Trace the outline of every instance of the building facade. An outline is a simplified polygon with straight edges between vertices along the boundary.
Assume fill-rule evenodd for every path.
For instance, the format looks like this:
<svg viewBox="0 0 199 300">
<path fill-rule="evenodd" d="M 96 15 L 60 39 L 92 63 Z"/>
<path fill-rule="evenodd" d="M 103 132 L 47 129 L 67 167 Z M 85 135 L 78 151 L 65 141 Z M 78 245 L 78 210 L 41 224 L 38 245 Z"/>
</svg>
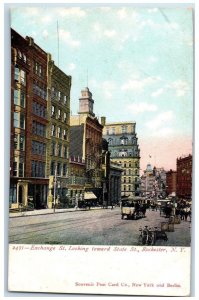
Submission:
<svg viewBox="0 0 199 300">
<path fill-rule="evenodd" d="M 103 133 L 103 137 L 108 141 L 109 145 L 109 150 L 111 154 L 111 162 L 118 163 L 122 166 L 123 170 L 121 181 L 121 196 L 137 196 L 140 194 L 139 181 L 140 159 L 140 151 L 138 143 L 138 140 L 136 132 L 136 122 L 118 122 L 114 123 L 109 123 L 104 126 Z"/>
<path fill-rule="evenodd" d="M 176 193 L 178 198 L 191 199 L 192 195 L 192 155 L 190 154 L 189 156 L 177 158 L 177 186 Z"/>
<path fill-rule="evenodd" d="M 79 157 L 73 157 L 70 157 L 69 179 L 68 186 L 68 198 L 69 206 L 78 206 L 79 202 L 84 200 L 85 187 L 86 183 L 86 174 L 85 161 L 83 160 Z"/>
<path fill-rule="evenodd" d="M 24 38 L 15 31 L 11 29 L 11 130 L 10 153 L 10 208 L 16 208 L 27 205 L 29 200 L 35 208 L 39 208 L 46 207 L 47 203 L 48 185 L 48 179 L 46 175 L 46 154 L 47 142 L 46 131 L 48 123 L 47 112 L 47 53 L 42 50 L 39 46 L 35 44 L 33 39 L 29 37 Z"/>
<path fill-rule="evenodd" d="M 24 38 L 11 28 L 11 128 L 10 151 L 10 208 L 16 209 L 26 207 L 34 208 L 38 209 L 52 206 L 52 194 L 54 186 L 55 169 L 60 183 L 56 185 L 56 191 L 60 197 L 65 196 L 67 192 L 66 187 L 68 172 L 69 161 L 68 157 L 69 137 L 70 93 L 71 77 L 64 74 L 60 69 L 55 66 L 50 54 L 47 53 L 38 46 L 31 37 Z"/>
<path fill-rule="evenodd" d="M 167 172 L 166 173 L 166 190 L 167 196 L 172 195 L 176 195 L 177 187 L 177 171 L 175 171 L 171 169 Z"/>
<path fill-rule="evenodd" d="M 101 157 L 102 153 L 102 131 L 104 125 L 100 124 L 93 111 L 93 107 L 94 101 L 91 93 L 87 87 L 81 91 L 81 96 L 79 99 L 79 111 L 78 115 L 70 116 L 70 156 L 81 157 L 85 162 L 87 183 L 85 187 L 85 191 L 93 191 L 96 195 L 98 199 L 102 199 L 102 161 Z"/>
<path fill-rule="evenodd" d="M 50 209 L 57 198 L 56 202 L 60 202 L 64 205 L 67 205 L 68 199 L 68 191 L 67 187 L 69 174 L 69 143 L 70 137 L 69 133 L 70 119 L 70 98 L 71 80 L 71 76 L 68 76 L 57 67 L 52 60 L 49 54 L 48 71 L 48 120 L 49 120 L 47 136 L 49 141 L 47 149 L 47 176 L 50 176 L 49 192 L 48 199 L 48 206 Z"/>
</svg>

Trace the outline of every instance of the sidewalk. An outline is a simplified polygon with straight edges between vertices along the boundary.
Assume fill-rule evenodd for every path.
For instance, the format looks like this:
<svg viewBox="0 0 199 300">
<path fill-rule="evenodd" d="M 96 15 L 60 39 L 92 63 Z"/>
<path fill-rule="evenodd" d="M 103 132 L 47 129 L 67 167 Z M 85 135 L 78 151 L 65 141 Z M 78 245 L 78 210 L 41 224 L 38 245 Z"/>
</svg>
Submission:
<svg viewBox="0 0 199 300">
<path fill-rule="evenodd" d="M 55 211 L 54 213 L 54 209 L 42 209 L 30 211 L 26 211 L 18 212 L 9 213 L 9 217 L 11 218 L 20 217 L 31 216 L 44 215 L 58 213 L 72 212 L 83 211 L 87 211 L 90 209 L 76 208 L 65 208 L 63 209 L 55 209 Z M 106 209 L 100 206 L 101 207 L 91 207 L 90 210 L 93 210 Z M 111 207 L 106 207 L 109 209 L 112 207 L 110 206 Z"/>
</svg>

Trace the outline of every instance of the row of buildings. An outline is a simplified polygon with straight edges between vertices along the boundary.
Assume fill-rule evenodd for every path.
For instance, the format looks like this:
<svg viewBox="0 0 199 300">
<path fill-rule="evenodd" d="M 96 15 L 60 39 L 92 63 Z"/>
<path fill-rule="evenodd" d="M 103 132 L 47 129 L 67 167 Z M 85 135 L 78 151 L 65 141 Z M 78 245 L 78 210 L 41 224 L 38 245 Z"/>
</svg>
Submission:
<svg viewBox="0 0 199 300">
<path fill-rule="evenodd" d="M 102 117 L 100 121 L 94 114 L 94 100 L 88 87 L 82 90 L 79 100 L 79 110 L 78 115 L 70 115 L 70 94 L 72 79 L 56 66 L 51 56 L 38 46 L 31 37 L 24 38 L 12 29 L 11 34 L 11 111 L 10 152 L 10 207 L 15 209 L 21 206 L 31 206 L 38 209 L 47 207 L 51 208 L 55 203 L 65 206 L 76 205 L 84 200 L 99 202 L 104 205 L 116 204 L 120 201 L 121 196 L 139 195 L 139 169 L 140 153 L 135 122 L 127 122 L 106 124 L 106 118 Z"/>
<path fill-rule="evenodd" d="M 151 164 L 147 165 L 146 169 L 140 179 L 140 189 L 141 195 L 153 198 L 164 198 L 168 196 L 176 196 L 180 199 L 191 199 L 192 195 L 192 154 L 182 157 L 177 158 L 176 163 L 176 170 L 171 170 L 167 171 L 162 168 L 155 168 L 157 167 L 152 168 Z"/>
</svg>

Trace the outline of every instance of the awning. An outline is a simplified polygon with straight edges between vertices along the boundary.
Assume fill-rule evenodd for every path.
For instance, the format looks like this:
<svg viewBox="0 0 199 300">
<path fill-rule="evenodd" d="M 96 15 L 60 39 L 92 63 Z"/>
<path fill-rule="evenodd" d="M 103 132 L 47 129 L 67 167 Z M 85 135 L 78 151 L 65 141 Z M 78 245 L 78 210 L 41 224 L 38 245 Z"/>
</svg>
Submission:
<svg viewBox="0 0 199 300">
<path fill-rule="evenodd" d="M 84 195 L 84 199 L 86 200 L 97 199 L 96 195 L 92 192 L 85 192 Z"/>
</svg>

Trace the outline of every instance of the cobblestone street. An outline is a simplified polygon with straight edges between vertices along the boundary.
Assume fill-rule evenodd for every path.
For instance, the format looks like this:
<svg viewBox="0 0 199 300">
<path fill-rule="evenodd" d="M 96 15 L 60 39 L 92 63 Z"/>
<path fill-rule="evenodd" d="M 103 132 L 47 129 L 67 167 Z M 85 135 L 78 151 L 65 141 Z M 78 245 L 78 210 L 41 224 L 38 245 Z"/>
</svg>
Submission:
<svg viewBox="0 0 199 300">
<path fill-rule="evenodd" d="M 160 215 L 160 211 L 147 210 L 146 217 L 138 220 L 133 220 L 121 219 L 120 208 L 118 207 L 112 209 L 94 209 L 82 211 L 70 211 L 66 210 L 61 212 L 51 213 L 47 213 L 47 210 L 43 210 L 43 214 L 38 215 L 34 212 L 28 216 L 19 216 L 12 214 L 9 224 L 9 239 L 10 243 L 23 244 L 64 244 L 105 245 L 139 245 L 139 228 L 147 225 L 150 227 L 161 226 L 161 222 L 168 222 L 168 219 Z M 155 245 L 174 246 L 190 246 L 191 238 L 191 224 L 189 220 L 174 225 L 174 232 L 167 232 L 168 241 L 161 240 L 157 240 Z"/>
</svg>

